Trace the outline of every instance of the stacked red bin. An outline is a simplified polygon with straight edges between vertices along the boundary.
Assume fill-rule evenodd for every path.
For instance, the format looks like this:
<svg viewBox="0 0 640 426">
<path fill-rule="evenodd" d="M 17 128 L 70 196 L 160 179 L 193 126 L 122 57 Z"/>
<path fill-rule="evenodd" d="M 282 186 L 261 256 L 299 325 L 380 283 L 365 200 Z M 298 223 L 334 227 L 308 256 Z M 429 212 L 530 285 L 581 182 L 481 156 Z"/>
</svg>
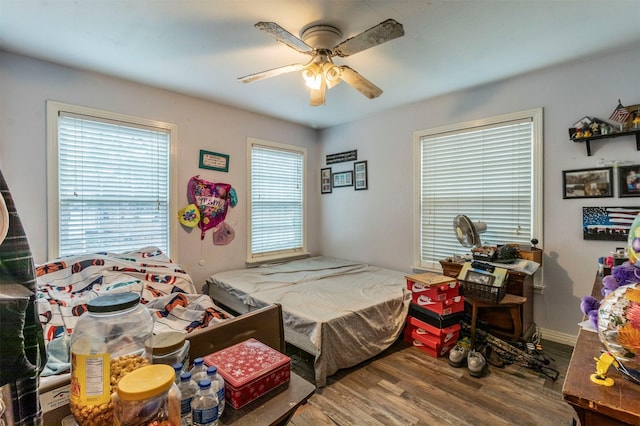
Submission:
<svg viewBox="0 0 640 426">
<path fill-rule="evenodd" d="M 460 321 L 464 314 L 464 297 L 459 294 L 459 282 L 454 278 L 431 273 L 425 273 L 407 276 L 407 288 L 413 293 L 405 330 L 405 340 L 414 346 L 434 357 L 446 356 L 451 348 L 456 344 L 460 331 Z"/>
</svg>

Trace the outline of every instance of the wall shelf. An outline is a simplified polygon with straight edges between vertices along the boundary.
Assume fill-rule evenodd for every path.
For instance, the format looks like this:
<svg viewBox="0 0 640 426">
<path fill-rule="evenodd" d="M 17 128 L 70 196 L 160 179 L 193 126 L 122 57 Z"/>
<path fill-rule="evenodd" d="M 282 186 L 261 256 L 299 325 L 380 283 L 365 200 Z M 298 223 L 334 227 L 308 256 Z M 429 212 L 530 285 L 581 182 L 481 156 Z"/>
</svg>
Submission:
<svg viewBox="0 0 640 426">
<path fill-rule="evenodd" d="M 640 129 L 634 129 L 630 130 L 602 135 L 598 135 L 586 137 L 576 138 L 570 138 L 574 142 L 579 143 L 586 142 L 587 155 L 591 157 L 591 147 L 590 142 L 594 140 L 606 139 L 615 138 L 622 136 L 626 136 L 635 135 L 636 143 L 636 149 L 640 152 Z"/>
</svg>

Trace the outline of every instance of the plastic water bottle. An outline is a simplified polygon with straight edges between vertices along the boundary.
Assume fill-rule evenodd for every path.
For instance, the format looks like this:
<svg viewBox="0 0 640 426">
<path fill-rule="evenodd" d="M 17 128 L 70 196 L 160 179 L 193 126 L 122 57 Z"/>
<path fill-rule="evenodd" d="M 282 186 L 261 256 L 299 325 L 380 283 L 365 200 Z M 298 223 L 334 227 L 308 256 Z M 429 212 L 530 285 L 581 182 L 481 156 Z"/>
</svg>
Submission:
<svg viewBox="0 0 640 426">
<path fill-rule="evenodd" d="M 190 371 L 193 380 L 197 383 L 201 380 L 207 378 L 206 373 L 206 367 L 204 363 L 204 359 L 202 357 L 194 358 L 193 365 Z"/>
<path fill-rule="evenodd" d="M 192 402 L 192 426 L 214 426 L 218 425 L 219 411 L 219 406 L 217 396 L 211 387 L 211 381 L 208 379 L 203 379 L 198 384 L 199 388 Z"/>
<path fill-rule="evenodd" d="M 219 417 L 221 417 L 224 411 L 225 407 L 225 383 L 224 379 L 218 372 L 217 366 L 213 365 L 207 368 L 207 378 L 209 378 L 212 384 L 212 388 L 214 382 L 217 382 L 217 386 L 216 391 L 219 403 Z"/>
<path fill-rule="evenodd" d="M 177 363 L 172 365 L 173 369 L 174 367 L 175 375 L 175 382 L 178 386 L 179 384 L 181 379 L 180 378 L 183 368 L 184 367 L 182 363 Z"/>
<path fill-rule="evenodd" d="M 193 381 L 190 372 L 182 372 L 180 375 L 180 383 L 178 387 L 181 392 L 181 426 L 192 426 L 192 403 L 194 398 L 197 393 L 199 388 L 195 381 Z"/>
</svg>

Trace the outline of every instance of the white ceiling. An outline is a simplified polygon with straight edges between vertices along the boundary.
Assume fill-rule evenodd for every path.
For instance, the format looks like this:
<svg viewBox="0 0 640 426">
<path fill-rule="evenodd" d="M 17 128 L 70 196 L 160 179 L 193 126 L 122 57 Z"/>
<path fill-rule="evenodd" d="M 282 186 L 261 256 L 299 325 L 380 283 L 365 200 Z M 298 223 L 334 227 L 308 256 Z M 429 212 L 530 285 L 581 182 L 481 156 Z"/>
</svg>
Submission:
<svg viewBox="0 0 640 426">
<path fill-rule="evenodd" d="M 506 78 L 564 62 L 592 56 L 640 42 L 640 0 L 207 0 L 0 0 L 0 48 L 70 66 L 99 72 L 320 128 L 352 121 L 383 110 Z M 310 24 L 329 24 L 340 28 L 345 40 L 391 17 L 404 25 L 405 36 L 345 58 L 333 58 L 338 65 L 348 65 L 385 91 L 380 97 L 371 101 L 345 83 L 328 90 L 326 106 L 309 107 L 309 95 L 299 71 L 243 85 L 235 80 L 241 76 L 294 63 L 304 63 L 309 59 L 253 27 L 257 21 L 274 21 L 296 36 Z"/>
</svg>

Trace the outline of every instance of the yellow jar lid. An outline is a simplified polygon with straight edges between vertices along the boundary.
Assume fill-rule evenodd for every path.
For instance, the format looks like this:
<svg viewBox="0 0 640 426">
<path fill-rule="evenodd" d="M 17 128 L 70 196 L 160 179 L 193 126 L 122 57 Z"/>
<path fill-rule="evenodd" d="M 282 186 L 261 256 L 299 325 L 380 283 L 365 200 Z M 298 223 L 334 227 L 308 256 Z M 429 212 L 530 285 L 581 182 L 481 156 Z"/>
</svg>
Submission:
<svg viewBox="0 0 640 426">
<path fill-rule="evenodd" d="M 147 399 L 161 394 L 169 389 L 173 383 L 175 378 L 175 371 L 171 366 L 163 364 L 155 364 L 141 367 L 128 373 L 118 382 L 117 389 L 118 396 L 123 400 L 134 401 Z"/>
</svg>

